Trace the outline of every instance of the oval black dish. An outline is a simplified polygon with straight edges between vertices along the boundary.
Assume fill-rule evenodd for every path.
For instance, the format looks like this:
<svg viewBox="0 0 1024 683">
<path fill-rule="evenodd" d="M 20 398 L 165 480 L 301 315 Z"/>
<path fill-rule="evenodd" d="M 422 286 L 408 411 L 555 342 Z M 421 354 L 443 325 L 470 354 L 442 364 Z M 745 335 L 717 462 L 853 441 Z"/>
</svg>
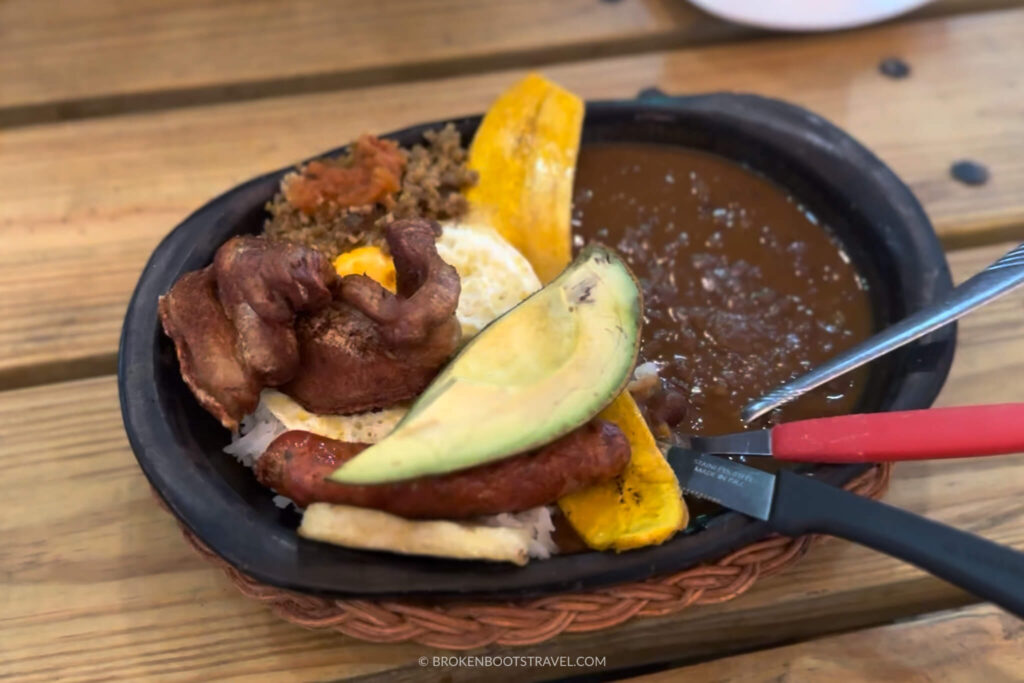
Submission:
<svg viewBox="0 0 1024 683">
<path fill-rule="evenodd" d="M 694 533 L 681 535 L 660 546 L 620 554 L 589 552 L 555 557 L 523 567 L 404 556 L 354 550 L 303 540 L 295 533 L 296 515 L 276 508 L 270 491 L 259 485 L 250 472 L 221 451 L 230 435 L 197 404 L 180 377 L 172 343 L 160 332 L 156 301 L 184 272 L 208 265 L 216 249 L 231 236 L 261 230 L 265 206 L 287 168 L 252 180 L 212 200 L 181 223 L 158 246 L 146 266 L 130 302 L 122 334 L 118 370 L 121 407 L 129 441 L 147 478 L 175 515 L 210 548 L 240 570 L 262 582 L 287 589 L 332 596 L 464 595 L 509 597 L 585 589 L 680 570 L 755 541 L 769 534 L 764 524 L 730 511 L 715 516 Z M 693 147 L 739 161 L 784 187 L 829 224 L 869 283 L 877 326 L 881 327 L 931 303 L 949 291 L 952 285 L 944 254 L 929 221 L 911 192 L 883 163 L 844 132 L 810 112 L 788 104 L 751 95 L 713 94 L 688 97 L 588 103 L 582 142 L 633 141 Z M 861 411 L 925 408 L 932 403 L 948 375 L 955 344 L 955 328 L 951 325 L 874 363 Z M 815 467 L 815 476 L 839 486 L 864 470 L 864 466 Z M 438 123 L 426 123 L 385 136 L 411 145 Z M 480 116 L 453 121 L 466 140 L 472 136 Z"/>
</svg>

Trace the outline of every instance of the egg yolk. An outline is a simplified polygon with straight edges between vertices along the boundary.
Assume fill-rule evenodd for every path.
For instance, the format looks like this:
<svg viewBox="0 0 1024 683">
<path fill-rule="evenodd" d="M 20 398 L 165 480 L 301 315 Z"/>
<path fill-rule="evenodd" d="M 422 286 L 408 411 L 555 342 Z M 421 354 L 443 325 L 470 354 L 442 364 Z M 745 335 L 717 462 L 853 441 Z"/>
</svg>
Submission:
<svg viewBox="0 0 1024 683">
<path fill-rule="evenodd" d="M 338 275 L 342 277 L 353 274 L 363 274 L 374 280 L 393 293 L 396 292 L 396 273 L 392 258 L 376 246 L 364 246 L 342 254 L 334 260 L 333 265 Z"/>
</svg>

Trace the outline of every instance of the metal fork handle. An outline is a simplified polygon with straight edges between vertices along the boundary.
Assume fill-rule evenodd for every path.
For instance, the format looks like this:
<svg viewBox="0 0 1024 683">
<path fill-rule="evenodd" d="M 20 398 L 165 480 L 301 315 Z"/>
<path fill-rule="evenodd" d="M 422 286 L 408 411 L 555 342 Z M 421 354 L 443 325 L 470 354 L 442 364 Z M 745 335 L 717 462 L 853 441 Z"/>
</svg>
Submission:
<svg viewBox="0 0 1024 683">
<path fill-rule="evenodd" d="M 1024 284 L 1024 242 L 985 269 L 953 289 L 944 299 L 905 318 L 811 371 L 774 389 L 762 397 L 747 404 L 740 414 L 744 422 L 749 422 L 819 386 L 945 325 Z"/>
</svg>

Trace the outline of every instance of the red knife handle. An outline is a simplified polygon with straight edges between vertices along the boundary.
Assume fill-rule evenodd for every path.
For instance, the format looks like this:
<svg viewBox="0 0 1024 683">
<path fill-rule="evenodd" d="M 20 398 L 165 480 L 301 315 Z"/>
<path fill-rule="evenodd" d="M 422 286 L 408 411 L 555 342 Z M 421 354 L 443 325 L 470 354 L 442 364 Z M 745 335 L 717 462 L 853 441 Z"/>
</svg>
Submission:
<svg viewBox="0 0 1024 683">
<path fill-rule="evenodd" d="M 830 463 L 874 462 L 965 457 L 1024 452 L 1024 403 L 1000 404 L 861 414 L 805 420 L 781 424 L 772 429 L 771 442 L 773 457 L 784 460 Z"/>
</svg>

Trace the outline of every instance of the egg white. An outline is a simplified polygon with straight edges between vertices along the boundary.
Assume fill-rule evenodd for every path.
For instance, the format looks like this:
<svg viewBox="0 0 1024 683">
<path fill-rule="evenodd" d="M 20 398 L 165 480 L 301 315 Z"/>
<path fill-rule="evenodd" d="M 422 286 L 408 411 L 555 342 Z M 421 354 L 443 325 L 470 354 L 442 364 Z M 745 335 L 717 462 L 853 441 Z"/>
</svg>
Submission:
<svg viewBox="0 0 1024 683">
<path fill-rule="evenodd" d="M 462 328 L 463 341 L 468 341 L 492 321 L 541 288 L 541 284 L 531 265 L 521 253 L 489 226 L 460 223 L 444 223 L 442 227 L 442 234 L 437 243 L 437 250 L 442 259 L 454 267 L 460 276 L 461 292 L 456 314 Z"/>
</svg>

